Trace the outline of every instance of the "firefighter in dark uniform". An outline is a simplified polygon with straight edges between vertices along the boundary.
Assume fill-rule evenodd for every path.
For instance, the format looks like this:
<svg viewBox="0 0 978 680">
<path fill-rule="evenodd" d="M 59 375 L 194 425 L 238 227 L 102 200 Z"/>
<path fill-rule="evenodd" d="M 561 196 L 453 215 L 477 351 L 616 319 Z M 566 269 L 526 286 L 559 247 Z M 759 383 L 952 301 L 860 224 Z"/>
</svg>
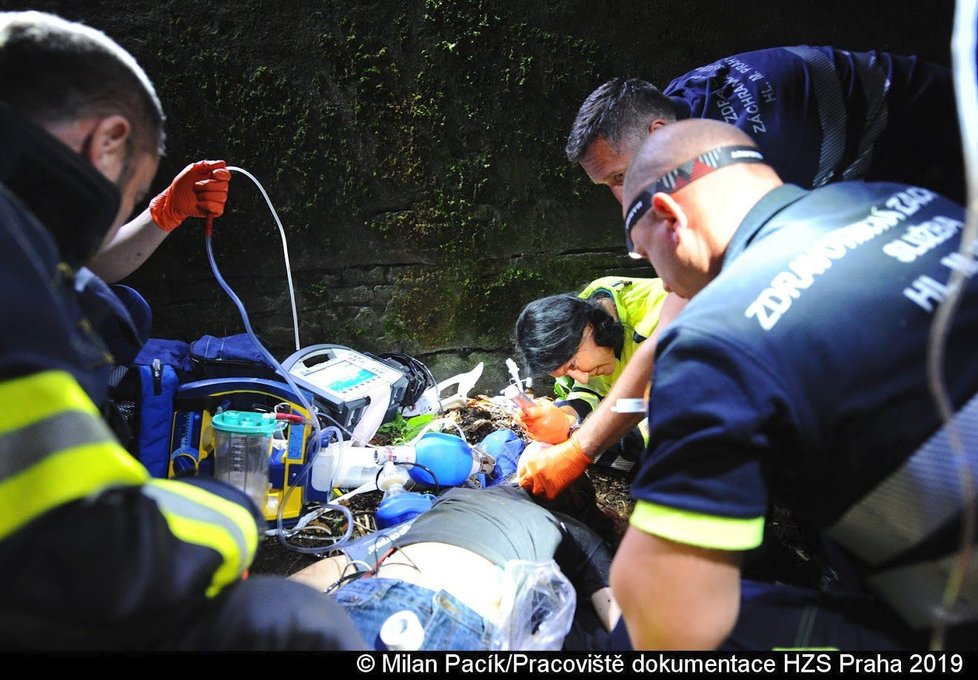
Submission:
<svg viewBox="0 0 978 680">
<path fill-rule="evenodd" d="M 242 493 L 230 487 L 153 479 L 114 439 L 95 406 L 105 392 L 99 346 L 74 296 L 72 274 L 127 217 L 156 172 L 162 141 L 162 111 L 151 84 L 132 58 L 101 32 L 38 12 L 0 13 L 0 279 L 3 323 L 0 344 L 0 633 L 5 649 L 42 650 L 258 649 L 352 649 L 362 644 L 344 612 L 324 595 L 283 579 L 259 578 L 244 580 L 259 543 L 258 511 Z"/>
<path fill-rule="evenodd" d="M 579 163 L 594 183 L 608 186 L 618 202 L 622 201 L 623 178 L 633 154 L 648 135 L 676 121 L 688 119 L 720 120 L 734 125 L 750 136 L 782 179 L 807 189 L 854 179 L 895 181 L 930 188 L 954 200 L 963 201 L 964 187 L 961 148 L 949 69 L 913 56 L 876 51 L 858 52 L 830 47 L 802 45 L 764 49 L 725 57 L 674 79 L 663 91 L 640 79 L 614 78 L 595 89 L 581 105 L 564 149 L 570 162 Z M 524 457 L 521 484 L 550 498 L 578 477 L 600 453 L 627 433 L 633 423 L 602 405 L 598 413 L 585 421 L 576 436 L 542 453 Z M 641 397 L 651 368 L 654 343 L 645 342 L 619 381 L 612 399 Z"/>
</svg>

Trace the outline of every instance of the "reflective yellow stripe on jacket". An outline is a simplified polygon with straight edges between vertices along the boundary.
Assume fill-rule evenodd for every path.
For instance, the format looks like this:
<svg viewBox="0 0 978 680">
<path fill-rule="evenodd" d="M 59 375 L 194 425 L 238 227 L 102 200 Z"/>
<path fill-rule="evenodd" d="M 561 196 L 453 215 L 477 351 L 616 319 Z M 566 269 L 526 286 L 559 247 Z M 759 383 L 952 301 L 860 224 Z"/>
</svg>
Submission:
<svg viewBox="0 0 978 680">
<path fill-rule="evenodd" d="M 0 383 L 0 541 L 43 514 L 59 506 L 97 493 L 111 486 L 140 486 L 142 493 L 155 501 L 173 535 L 182 541 L 213 549 L 222 556 L 222 565 L 215 573 L 207 593 L 211 597 L 236 579 L 250 564 L 257 550 L 258 534 L 254 519 L 246 508 L 194 486 L 174 481 L 151 479 L 146 470 L 119 445 L 88 397 L 71 375 L 60 371 L 48 371 Z"/>
<path fill-rule="evenodd" d="M 259 536 L 252 514 L 241 505 L 215 495 L 195 486 L 170 480 L 152 479 L 143 488 L 143 492 L 156 501 L 172 533 L 182 541 L 211 548 L 221 554 L 223 562 L 214 575 L 207 591 L 209 597 L 216 595 L 227 585 L 237 580 L 254 558 L 257 549 Z"/>
<path fill-rule="evenodd" d="M 0 383 L 0 540 L 57 506 L 88 496 L 112 485 L 133 485 L 142 483 L 149 477 L 144 468 L 119 446 L 87 395 L 68 372 L 47 371 Z"/>
</svg>

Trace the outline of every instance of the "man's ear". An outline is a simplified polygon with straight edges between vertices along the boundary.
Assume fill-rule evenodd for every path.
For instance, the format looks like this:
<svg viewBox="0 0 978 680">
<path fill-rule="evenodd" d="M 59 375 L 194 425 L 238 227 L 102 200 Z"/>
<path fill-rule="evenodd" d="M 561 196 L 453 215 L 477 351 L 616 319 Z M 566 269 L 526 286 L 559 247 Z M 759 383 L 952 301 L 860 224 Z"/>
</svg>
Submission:
<svg viewBox="0 0 978 680">
<path fill-rule="evenodd" d="M 666 120 L 660 118 L 650 121 L 647 129 L 649 134 L 655 131 L 659 128 L 667 124 Z"/>
<path fill-rule="evenodd" d="M 664 220 L 671 235 L 676 236 L 680 230 L 686 227 L 688 222 L 686 213 L 680 204 L 670 195 L 663 192 L 658 192 L 652 196 L 652 209 L 656 214 L 658 218 Z"/>
<path fill-rule="evenodd" d="M 82 146 L 81 153 L 94 167 L 111 181 L 117 182 L 120 178 L 127 156 L 128 151 L 126 143 L 131 133 L 131 125 L 125 117 L 116 114 L 100 119 L 91 131 Z"/>
</svg>

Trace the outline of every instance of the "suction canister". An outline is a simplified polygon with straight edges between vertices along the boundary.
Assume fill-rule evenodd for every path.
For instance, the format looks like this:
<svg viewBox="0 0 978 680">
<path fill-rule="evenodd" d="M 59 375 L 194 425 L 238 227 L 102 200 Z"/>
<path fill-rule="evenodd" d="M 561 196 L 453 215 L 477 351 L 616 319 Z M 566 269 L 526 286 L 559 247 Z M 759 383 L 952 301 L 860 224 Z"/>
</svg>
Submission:
<svg viewBox="0 0 978 680">
<path fill-rule="evenodd" d="M 224 481 L 246 492 L 256 502 L 258 509 L 264 509 L 268 493 L 270 459 L 273 435 L 278 426 L 275 420 L 263 417 L 263 413 L 240 411 L 225 411 L 214 416 L 212 420 L 214 435 L 214 478 Z"/>
</svg>

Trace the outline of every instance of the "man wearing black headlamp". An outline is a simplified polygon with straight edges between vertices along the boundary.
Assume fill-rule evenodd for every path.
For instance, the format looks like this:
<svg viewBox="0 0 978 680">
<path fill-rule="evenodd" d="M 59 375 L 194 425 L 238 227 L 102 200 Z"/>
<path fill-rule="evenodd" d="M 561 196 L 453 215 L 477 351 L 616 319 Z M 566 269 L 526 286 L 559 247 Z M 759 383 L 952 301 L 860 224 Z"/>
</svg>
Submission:
<svg viewBox="0 0 978 680">
<path fill-rule="evenodd" d="M 956 455 L 929 393 L 925 360 L 934 312 L 955 287 L 948 277 L 960 271 L 961 298 L 944 346 L 946 394 L 962 432 L 978 422 L 978 365 L 973 359 L 973 340 L 978 332 L 978 285 L 972 260 L 958 253 L 963 225 L 963 209 L 932 191 L 902 184 L 845 182 L 810 191 L 782 182 L 742 131 L 718 121 L 680 121 L 648 137 L 630 164 L 624 183 L 626 230 L 630 251 L 649 260 L 667 287 L 692 301 L 662 335 L 657 348 L 650 408 L 651 442 L 632 489 L 637 505 L 612 567 L 612 586 L 635 648 L 730 649 L 818 648 L 869 649 L 926 648 L 933 629 L 941 633 L 947 648 L 973 648 L 978 637 L 978 580 L 960 583 L 960 600 L 946 608 L 945 588 L 972 547 L 960 547 L 967 507 L 957 476 Z M 798 520 L 822 532 L 831 545 L 832 566 L 846 574 L 845 591 L 831 593 L 741 580 L 741 555 L 761 545 L 766 514 L 772 502 L 785 506 Z M 965 454 L 970 468 L 977 466 L 973 449 Z"/>
<path fill-rule="evenodd" d="M 960 201 L 963 195 L 963 171 L 950 72 L 943 66 L 912 56 L 875 51 L 855 52 L 830 47 L 802 45 L 765 49 L 726 57 L 676 78 L 662 91 L 642 79 L 615 78 L 599 86 L 583 102 L 575 118 L 565 149 L 569 161 L 579 163 L 594 183 L 606 185 L 621 203 L 623 176 L 634 153 L 647 135 L 681 119 L 701 119 L 730 121 L 749 134 L 784 180 L 808 188 L 853 179 L 891 180 L 921 185 Z M 643 397 L 652 371 L 655 337 L 641 345 L 613 389 L 570 439 L 549 449 L 527 451 L 520 461 L 519 482 L 535 494 L 552 498 L 574 480 L 604 451 L 637 424 L 640 418 L 611 410 L 619 398 Z M 675 293 L 666 300 L 663 321 L 679 313 L 685 302 Z"/>
</svg>

